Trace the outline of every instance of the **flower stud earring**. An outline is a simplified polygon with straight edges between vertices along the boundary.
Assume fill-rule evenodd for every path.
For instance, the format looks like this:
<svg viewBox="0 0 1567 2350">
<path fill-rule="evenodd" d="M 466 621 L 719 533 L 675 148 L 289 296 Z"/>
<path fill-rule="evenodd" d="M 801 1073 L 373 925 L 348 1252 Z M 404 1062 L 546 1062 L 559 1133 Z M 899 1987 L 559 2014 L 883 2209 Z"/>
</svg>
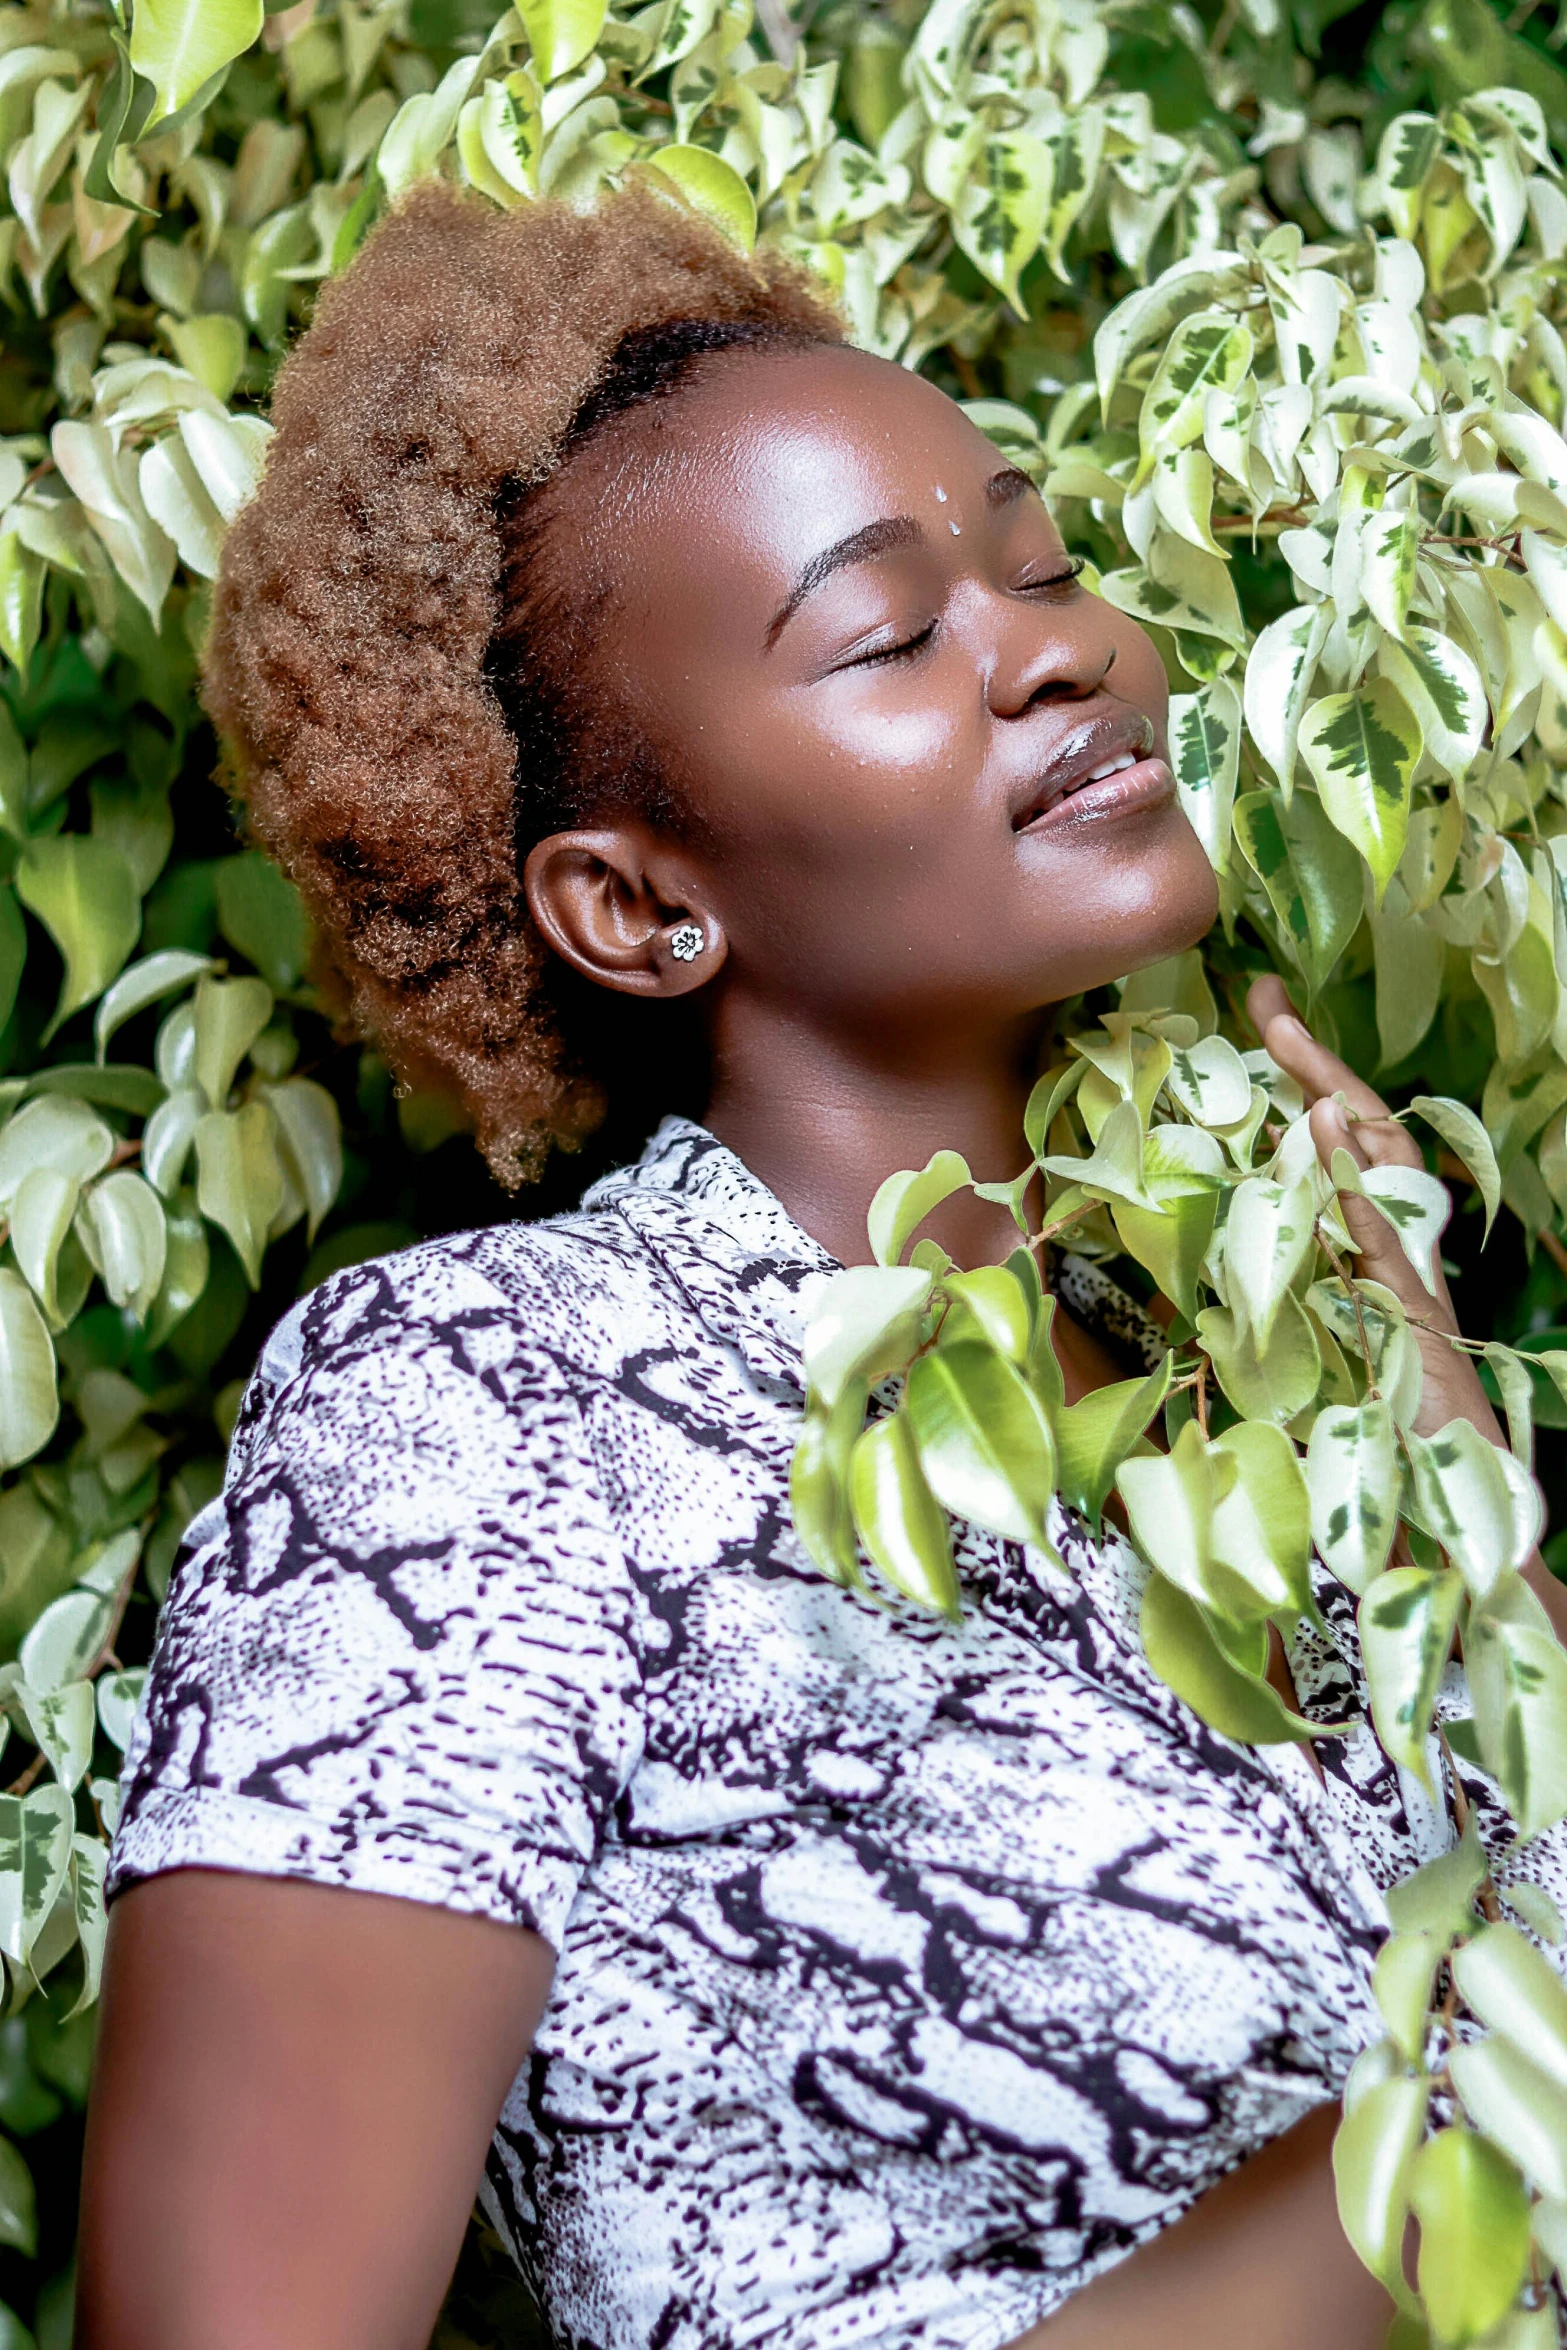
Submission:
<svg viewBox="0 0 1567 2350">
<path fill-rule="evenodd" d="M 693 961 L 704 949 L 707 943 L 703 930 L 693 921 L 683 921 L 674 928 L 669 937 L 670 951 L 676 961 L 686 963 Z"/>
</svg>

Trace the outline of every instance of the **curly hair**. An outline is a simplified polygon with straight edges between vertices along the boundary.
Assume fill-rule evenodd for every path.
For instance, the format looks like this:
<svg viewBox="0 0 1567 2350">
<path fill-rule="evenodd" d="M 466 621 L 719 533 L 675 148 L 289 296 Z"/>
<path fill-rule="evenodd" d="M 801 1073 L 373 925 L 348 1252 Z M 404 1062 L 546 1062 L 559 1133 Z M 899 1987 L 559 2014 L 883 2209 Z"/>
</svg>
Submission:
<svg viewBox="0 0 1567 2350">
<path fill-rule="evenodd" d="M 552 1142 L 575 1148 L 605 1115 L 605 1076 L 573 1024 L 520 886 L 521 860 L 536 839 L 601 805 L 630 801 L 669 821 L 678 811 L 655 756 L 618 721 L 584 659 L 603 609 L 572 610 L 551 581 L 537 494 L 611 418 L 676 392 L 707 353 L 844 340 L 825 296 L 779 255 L 743 256 L 697 216 L 634 184 L 585 215 L 553 202 L 506 211 L 430 182 L 391 213 L 320 306 L 278 378 L 265 476 L 226 540 L 205 658 L 205 698 L 252 829 L 302 890 L 334 997 L 406 1081 L 454 1096 L 498 1179 L 511 1186 L 538 1172 Z"/>
</svg>

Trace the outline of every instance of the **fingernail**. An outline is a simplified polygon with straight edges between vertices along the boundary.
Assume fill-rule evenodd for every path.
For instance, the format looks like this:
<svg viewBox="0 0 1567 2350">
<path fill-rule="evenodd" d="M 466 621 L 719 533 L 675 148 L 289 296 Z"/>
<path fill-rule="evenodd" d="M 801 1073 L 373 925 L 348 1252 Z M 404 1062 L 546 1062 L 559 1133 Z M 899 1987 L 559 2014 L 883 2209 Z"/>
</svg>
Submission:
<svg viewBox="0 0 1567 2350">
<path fill-rule="evenodd" d="M 1279 1015 L 1279 1020 L 1298 1038 L 1305 1043 L 1310 1044 L 1312 1040 L 1309 1032 L 1301 1020 L 1293 1014 Z"/>
</svg>

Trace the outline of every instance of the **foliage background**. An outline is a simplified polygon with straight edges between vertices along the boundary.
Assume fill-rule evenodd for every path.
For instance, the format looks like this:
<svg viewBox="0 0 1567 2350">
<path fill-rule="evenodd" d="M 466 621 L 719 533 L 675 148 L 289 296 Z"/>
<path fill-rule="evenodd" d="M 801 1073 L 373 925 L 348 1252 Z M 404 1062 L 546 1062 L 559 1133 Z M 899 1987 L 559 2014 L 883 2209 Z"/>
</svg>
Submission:
<svg viewBox="0 0 1567 2350">
<path fill-rule="evenodd" d="M 1250 637 L 1316 598 L 1310 530 L 1347 539 L 1384 505 L 1523 579 L 1507 552 L 1531 528 L 1550 597 L 1456 636 L 1492 705 L 1449 663 L 1458 750 L 1408 767 L 1392 794 L 1443 873 L 1423 906 L 1398 842 L 1364 834 L 1381 901 L 1304 778 L 1270 865 L 1254 806 L 1233 851 L 1227 810 L 1192 800 L 1229 880 L 1209 963 L 1223 1003 L 1265 956 L 1292 962 L 1329 1036 L 1383 1085 L 1485 1102 L 1511 1205 L 1460 1305 L 1477 1334 L 1567 1344 L 1563 867 L 1567 676 L 1551 566 L 1567 510 L 1491 488 L 1482 507 L 1449 504 L 1442 477 L 1378 471 L 1409 417 L 1310 398 L 1320 480 L 1279 445 L 1299 416 L 1271 294 L 1304 270 L 1354 290 L 1363 334 L 1336 312 L 1305 380 L 1372 376 L 1425 411 L 1513 399 L 1558 427 L 1567 395 L 1561 256 L 1567 225 L 1550 155 L 1567 141 L 1567 13 L 1475 0 L 851 0 L 651 0 L 535 0 L 497 22 L 489 0 L 157 0 L 36 0 L 0 8 L 0 303 L 0 1196 L 8 1237 L 0 1268 L 0 1937 L 0 2350 L 64 2350 L 105 1826 L 119 1746 L 182 1524 L 214 1492 L 238 1391 L 263 1334 L 298 1292 L 339 1264 L 513 1211 L 435 1102 L 400 1095 L 375 1052 L 333 1036 L 313 1001 L 306 924 L 288 886 L 236 833 L 192 687 L 217 542 L 265 453 L 257 416 L 285 342 L 386 199 L 425 168 L 449 169 L 504 203 L 592 189 L 676 139 L 665 185 L 814 259 L 841 289 L 860 340 L 929 371 L 1053 488 L 1070 538 L 1134 605 L 1160 589 L 1190 789 L 1280 806 L 1278 769 L 1241 733 L 1236 683 Z M 1170 305 L 1096 392 L 1094 335 L 1116 303 L 1185 259 L 1207 273 L 1195 298 L 1256 326 L 1262 410 L 1167 447 L 1138 426 L 1150 375 L 1194 300 Z M 1441 618 L 1410 542 L 1371 584 L 1330 579 L 1347 616 L 1334 684 L 1379 675 Z M 476 2229 L 438 2337 L 448 2350 L 530 2339 L 519 2289 Z M 1370 223 L 1418 244 L 1427 276 L 1375 349 Z M 1455 466 L 1511 480 L 1530 466 L 1457 427 Z M 558 1207 L 594 1169 L 559 1161 L 523 1213 Z M 1560 1524 L 1567 1479 L 1550 1435 L 1538 1462 Z M 1445 1246 L 1469 1269 L 1482 1218 L 1460 1213 Z M 1503 84 L 1534 103 L 1510 116 L 1462 104 Z M 1246 398 L 1223 335 L 1209 387 Z M 1268 462 L 1223 474 L 1236 429 Z M 1413 137 L 1421 170 L 1401 191 L 1386 176 Z M 1567 1415 L 1541 1380 L 1536 1419 L 1549 1431 Z M 1487 320 L 1486 337 L 1442 337 L 1454 315 Z"/>
</svg>

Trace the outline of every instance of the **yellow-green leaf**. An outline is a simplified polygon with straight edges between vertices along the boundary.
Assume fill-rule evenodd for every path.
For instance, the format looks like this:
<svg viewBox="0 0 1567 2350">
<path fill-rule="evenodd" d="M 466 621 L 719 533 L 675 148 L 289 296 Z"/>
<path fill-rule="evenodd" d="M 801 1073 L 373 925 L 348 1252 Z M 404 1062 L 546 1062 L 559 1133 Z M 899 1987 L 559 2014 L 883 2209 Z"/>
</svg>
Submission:
<svg viewBox="0 0 1567 2350">
<path fill-rule="evenodd" d="M 102 840 L 76 833 L 29 841 L 18 862 L 15 887 L 23 903 L 46 928 L 59 951 L 65 967 L 60 996 L 45 1033 L 46 1042 L 67 1018 L 100 995 L 120 970 L 136 942 L 142 916 L 134 879 L 124 857 Z"/>
<path fill-rule="evenodd" d="M 1412 779 L 1423 748 L 1422 732 L 1413 711 L 1390 682 L 1381 677 L 1365 680 L 1354 692 L 1327 696 L 1310 707 L 1300 725 L 1299 745 L 1333 825 L 1359 850 L 1372 871 L 1379 902 L 1402 856 L 1408 832 Z"/>
</svg>

